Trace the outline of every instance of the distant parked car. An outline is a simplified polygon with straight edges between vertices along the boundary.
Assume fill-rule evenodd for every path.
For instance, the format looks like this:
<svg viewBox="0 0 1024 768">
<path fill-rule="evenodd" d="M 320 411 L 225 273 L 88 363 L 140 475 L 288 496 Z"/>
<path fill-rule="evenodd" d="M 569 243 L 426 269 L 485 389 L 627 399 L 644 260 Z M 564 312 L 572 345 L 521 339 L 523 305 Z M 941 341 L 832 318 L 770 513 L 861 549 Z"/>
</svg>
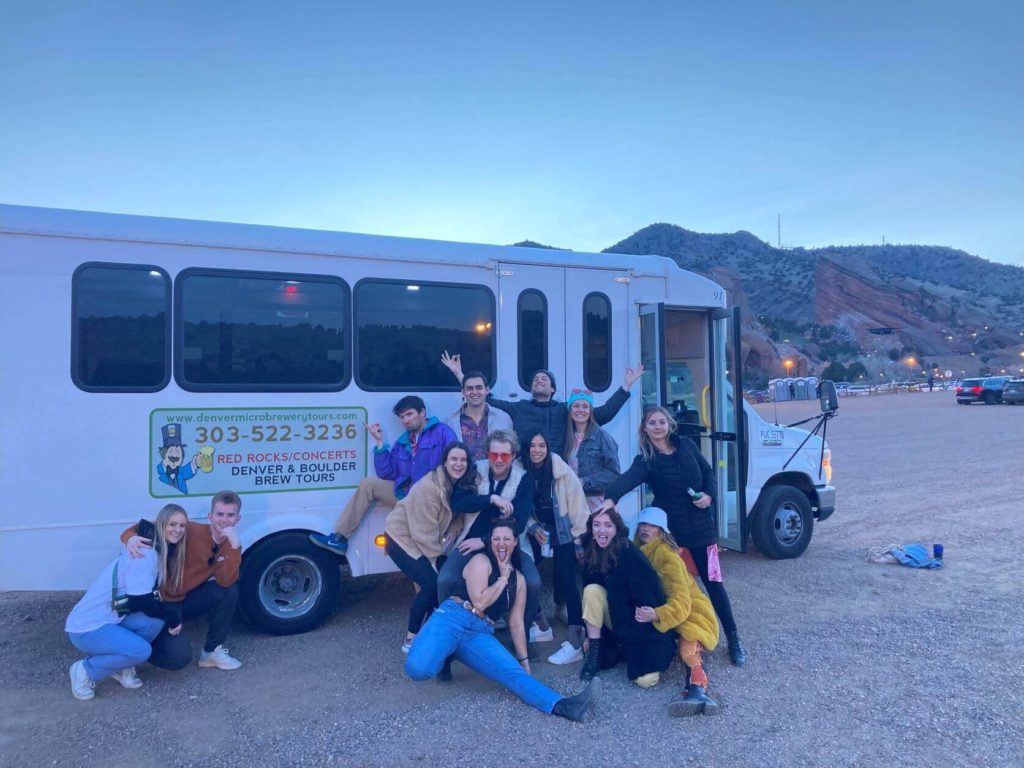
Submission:
<svg viewBox="0 0 1024 768">
<path fill-rule="evenodd" d="M 1013 379 L 1004 384 L 1002 395 L 1002 403 L 1011 405 L 1024 404 L 1024 379 Z"/>
<path fill-rule="evenodd" d="M 975 402 L 982 402 L 988 405 L 1001 403 L 1003 398 L 1003 385 L 1011 378 L 1006 376 L 965 379 L 956 391 L 956 399 L 959 404 L 968 405 Z"/>
<path fill-rule="evenodd" d="M 847 396 L 862 396 L 871 394 L 871 388 L 865 385 L 852 385 L 846 388 L 846 392 Z"/>
</svg>

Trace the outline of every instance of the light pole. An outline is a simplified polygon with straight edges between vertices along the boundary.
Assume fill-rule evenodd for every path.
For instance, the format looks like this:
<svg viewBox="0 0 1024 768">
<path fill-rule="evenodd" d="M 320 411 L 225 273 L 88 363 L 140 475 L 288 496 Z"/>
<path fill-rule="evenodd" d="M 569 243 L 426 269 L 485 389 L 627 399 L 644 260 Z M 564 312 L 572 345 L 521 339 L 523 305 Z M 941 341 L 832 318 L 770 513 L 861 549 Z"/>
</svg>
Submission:
<svg viewBox="0 0 1024 768">
<path fill-rule="evenodd" d="M 904 361 L 907 367 L 908 377 L 913 375 L 912 369 L 916 365 L 917 361 L 915 357 L 909 356 Z"/>
</svg>

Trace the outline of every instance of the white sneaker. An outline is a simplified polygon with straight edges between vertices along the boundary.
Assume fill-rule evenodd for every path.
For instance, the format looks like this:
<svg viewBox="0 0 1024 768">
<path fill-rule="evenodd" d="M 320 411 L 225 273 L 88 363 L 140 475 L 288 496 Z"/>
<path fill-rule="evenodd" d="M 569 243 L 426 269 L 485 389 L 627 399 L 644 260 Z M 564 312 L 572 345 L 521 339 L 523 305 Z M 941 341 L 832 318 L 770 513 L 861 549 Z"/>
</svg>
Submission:
<svg viewBox="0 0 1024 768">
<path fill-rule="evenodd" d="M 117 671 L 110 676 L 115 680 L 123 687 L 127 689 L 137 689 L 143 687 L 143 681 L 137 675 L 135 667 L 130 667 Z"/>
<path fill-rule="evenodd" d="M 582 648 L 576 648 L 568 641 L 563 641 L 558 651 L 548 657 L 548 662 L 557 665 L 565 665 L 574 663 L 583 660 L 584 654 Z"/>
<path fill-rule="evenodd" d="M 84 667 L 84 662 L 80 660 L 71 665 L 69 672 L 72 692 L 75 698 L 82 701 L 90 700 L 94 698 L 95 694 L 94 688 L 95 684 L 89 677 Z"/>
<path fill-rule="evenodd" d="M 202 651 L 198 661 L 198 666 L 203 667 L 211 668 L 215 667 L 223 670 L 234 670 L 242 667 L 242 662 L 230 655 L 226 647 L 220 645 L 210 652 Z"/>
<path fill-rule="evenodd" d="M 548 630 L 541 630 L 535 622 L 531 624 L 529 632 L 529 643 L 536 643 L 553 641 L 553 629 L 549 626 Z"/>
<path fill-rule="evenodd" d="M 412 646 L 415 638 L 407 638 L 403 642 L 401 648 L 403 654 L 410 654 Z"/>
</svg>

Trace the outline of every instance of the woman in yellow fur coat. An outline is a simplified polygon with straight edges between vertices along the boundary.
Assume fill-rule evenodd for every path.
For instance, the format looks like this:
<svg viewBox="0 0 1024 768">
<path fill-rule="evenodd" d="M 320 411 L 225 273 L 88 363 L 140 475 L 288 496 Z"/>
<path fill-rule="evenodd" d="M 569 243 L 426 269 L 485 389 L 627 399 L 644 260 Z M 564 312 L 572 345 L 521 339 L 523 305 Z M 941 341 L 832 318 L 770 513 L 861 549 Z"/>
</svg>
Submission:
<svg viewBox="0 0 1024 768">
<path fill-rule="evenodd" d="M 669 533 L 666 513 L 658 507 L 646 507 L 639 515 L 635 543 L 647 558 L 657 573 L 667 596 L 666 604 L 659 606 L 641 606 L 636 609 L 636 621 L 649 622 L 660 632 L 675 631 L 679 636 L 679 655 L 688 670 L 688 683 L 682 699 L 670 705 L 670 714 L 677 716 L 717 713 L 719 705 L 707 695 L 708 680 L 702 665 L 702 652 L 714 650 L 719 640 L 719 627 L 714 610 L 709 600 L 686 569 L 676 544 Z"/>
</svg>

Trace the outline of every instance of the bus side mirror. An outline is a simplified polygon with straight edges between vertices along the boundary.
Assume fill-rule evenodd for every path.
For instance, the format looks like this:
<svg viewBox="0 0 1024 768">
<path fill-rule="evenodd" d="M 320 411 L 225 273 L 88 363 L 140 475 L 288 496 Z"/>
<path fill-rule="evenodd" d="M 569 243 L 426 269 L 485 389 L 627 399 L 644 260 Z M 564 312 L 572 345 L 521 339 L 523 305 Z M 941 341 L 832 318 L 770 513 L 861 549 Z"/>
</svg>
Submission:
<svg viewBox="0 0 1024 768">
<path fill-rule="evenodd" d="M 820 383 L 819 388 L 819 396 L 821 411 L 823 413 L 833 413 L 838 410 L 839 406 L 837 393 L 834 382 L 830 380 L 825 380 Z"/>
</svg>

